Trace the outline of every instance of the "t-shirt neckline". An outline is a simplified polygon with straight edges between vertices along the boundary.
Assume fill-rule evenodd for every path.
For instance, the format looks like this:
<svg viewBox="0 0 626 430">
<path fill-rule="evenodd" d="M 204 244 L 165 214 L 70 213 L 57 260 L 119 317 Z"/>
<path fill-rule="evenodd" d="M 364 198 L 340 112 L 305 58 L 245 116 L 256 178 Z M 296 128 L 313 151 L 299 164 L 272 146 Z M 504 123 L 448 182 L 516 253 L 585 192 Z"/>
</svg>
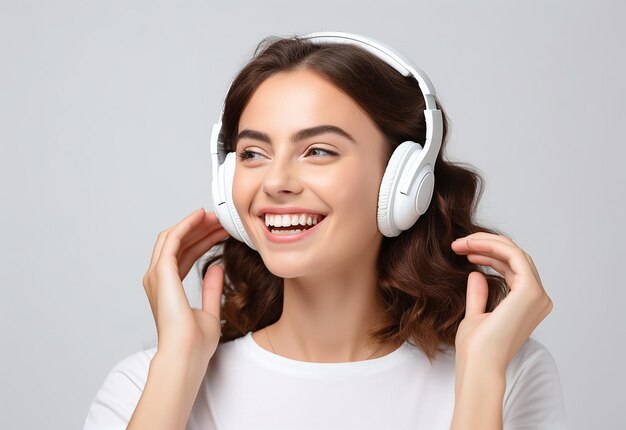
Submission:
<svg viewBox="0 0 626 430">
<path fill-rule="evenodd" d="M 334 362 L 329 363 L 321 362 L 308 362 L 293 359 L 276 354 L 263 348 L 256 342 L 252 336 L 252 330 L 239 339 L 242 345 L 247 349 L 248 355 L 257 361 L 265 365 L 284 372 L 291 373 L 295 372 L 300 373 L 305 373 L 312 376 L 316 375 L 341 376 L 348 376 L 354 373 L 361 375 L 364 373 L 383 371 L 401 363 L 411 356 L 410 349 L 415 347 L 406 341 L 399 347 L 387 354 L 383 356 L 366 360 L 350 362 Z"/>
</svg>

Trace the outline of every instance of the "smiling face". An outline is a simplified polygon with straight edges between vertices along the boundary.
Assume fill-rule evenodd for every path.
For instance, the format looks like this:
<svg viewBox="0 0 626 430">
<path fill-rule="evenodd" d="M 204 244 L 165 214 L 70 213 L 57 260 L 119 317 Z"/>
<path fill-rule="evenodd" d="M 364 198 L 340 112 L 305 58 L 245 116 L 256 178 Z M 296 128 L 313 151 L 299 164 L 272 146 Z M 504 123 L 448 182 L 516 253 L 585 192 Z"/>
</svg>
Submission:
<svg viewBox="0 0 626 430">
<path fill-rule="evenodd" d="M 237 158 L 233 186 L 233 201 L 245 228 L 267 267 L 276 277 L 291 278 L 354 270 L 375 260 L 382 237 L 376 222 L 378 193 L 385 166 L 385 141 L 382 132 L 354 100 L 316 73 L 306 70 L 274 73 L 256 89 L 240 117 L 236 144 Z"/>
</svg>

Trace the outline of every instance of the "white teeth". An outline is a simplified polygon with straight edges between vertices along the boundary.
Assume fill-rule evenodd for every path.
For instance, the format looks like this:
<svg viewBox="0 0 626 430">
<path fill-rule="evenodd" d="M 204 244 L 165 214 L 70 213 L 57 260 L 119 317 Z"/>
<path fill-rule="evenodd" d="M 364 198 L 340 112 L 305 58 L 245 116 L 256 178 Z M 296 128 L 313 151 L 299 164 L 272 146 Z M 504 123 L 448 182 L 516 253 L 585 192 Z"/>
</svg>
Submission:
<svg viewBox="0 0 626 430">
<path fill-rule="evenodd" d="M 304 230 L 299 229 L 291 230 L 274 230 L 275 229 L 271 230 L 272 235 L 273 234 L 295 234 L 299 233 Z"/>
<path fill-rule="evenodd" d="M 316 214 L 304 214 L 265 214 L 265 223 L 267 227 L 273 226 L 274 227 L 279 227 L 300 226 L 298 225 L 307 226 L 316 225 L 319 221 L 321 216 Z"/>
</svg>

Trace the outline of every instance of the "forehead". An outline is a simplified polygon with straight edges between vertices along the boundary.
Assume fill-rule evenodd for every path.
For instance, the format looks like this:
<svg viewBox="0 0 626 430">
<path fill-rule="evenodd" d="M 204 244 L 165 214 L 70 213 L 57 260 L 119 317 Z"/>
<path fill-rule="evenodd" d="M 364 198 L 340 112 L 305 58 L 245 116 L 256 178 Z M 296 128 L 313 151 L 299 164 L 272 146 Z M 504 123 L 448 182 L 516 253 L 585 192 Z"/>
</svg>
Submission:
<svg viewBox="0 0 626 430">
<path fill-rule="evenodd" d="M 321 124 L 330 124 L 339 126 L 354 136 L 357 141 L 367 138 L 377 137 L 382 139 L 382 134 L 371 118 L 353 99 L 330 82 L 314 72 L 307 70 L 296 70 L 287 72 L 280 72 L 272 75 L 259 85 L 241 114 L 238 129 L 248 128 L 265 132 L 278 138 L 284 137 L 296 130 Z"/>
</svg>

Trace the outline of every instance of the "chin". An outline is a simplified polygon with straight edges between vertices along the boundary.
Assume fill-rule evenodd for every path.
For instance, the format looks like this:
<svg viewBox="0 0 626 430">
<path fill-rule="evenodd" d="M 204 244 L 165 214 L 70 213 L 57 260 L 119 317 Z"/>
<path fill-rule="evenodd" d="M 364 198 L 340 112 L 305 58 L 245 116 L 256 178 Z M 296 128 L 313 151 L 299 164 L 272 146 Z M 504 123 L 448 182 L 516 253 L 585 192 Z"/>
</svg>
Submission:
<svg viewBox="0 0 626 430">
<path fill-rule="evenodd" d="M 281 278 L 294 278 L 303 276 L 307 275 L 303 271 L 304 268 L 296 266 L 292 264 L 284 263 L 283 264 L 274 262 L 270 263 L 264 261 L 265 264 L 268 270 L 274 275 Z"/>
<path fill-rule="evenodd" d="M 274 275 L 281 278 L 295 278 L 309 276 L 319 272 L 319 264 L 311 262 L 310 260 L 304 260 L 294 255 L 295 259 L 283 258 L 279 255 L 273 256 L 271 258 L 267 258 L 261 254 L 264 263 L 268 270 Z M 317 269 L 311 274 L 311 268 L 314 267 Z"/>
</svg>

